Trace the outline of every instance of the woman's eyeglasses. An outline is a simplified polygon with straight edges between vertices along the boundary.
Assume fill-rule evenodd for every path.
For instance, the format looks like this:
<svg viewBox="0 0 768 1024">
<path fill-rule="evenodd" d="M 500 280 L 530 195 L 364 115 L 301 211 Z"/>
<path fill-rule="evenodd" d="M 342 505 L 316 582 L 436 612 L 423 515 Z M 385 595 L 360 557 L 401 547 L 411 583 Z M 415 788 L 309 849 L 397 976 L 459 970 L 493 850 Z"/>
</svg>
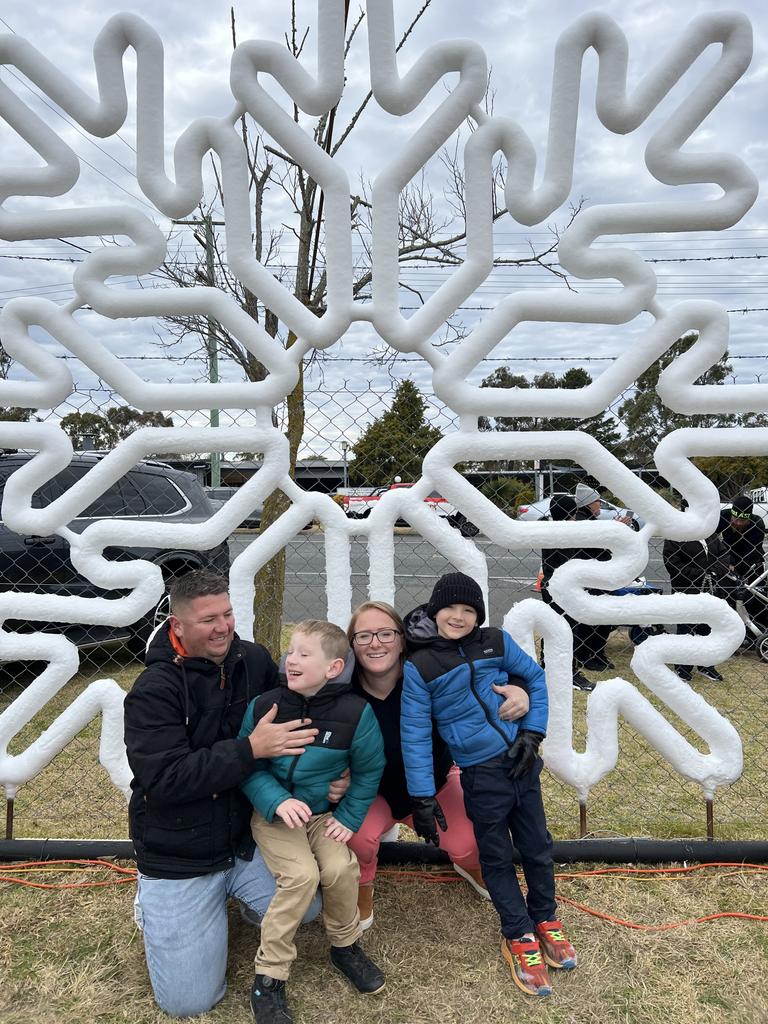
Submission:
<svg viewBox="0 0 768 1024">
<path fill-rule="evenodd" d="M 355 646 L 366 646 L 370 645 L 375 637 L 383 644 L 390 644 L 394 642 L 395 638 L 402 635 L 401 630 L 391 629 L 383 629 L 375 631 L 365 631 L 357 632 L 352 635 L 352 641 Z"/>
</svg>

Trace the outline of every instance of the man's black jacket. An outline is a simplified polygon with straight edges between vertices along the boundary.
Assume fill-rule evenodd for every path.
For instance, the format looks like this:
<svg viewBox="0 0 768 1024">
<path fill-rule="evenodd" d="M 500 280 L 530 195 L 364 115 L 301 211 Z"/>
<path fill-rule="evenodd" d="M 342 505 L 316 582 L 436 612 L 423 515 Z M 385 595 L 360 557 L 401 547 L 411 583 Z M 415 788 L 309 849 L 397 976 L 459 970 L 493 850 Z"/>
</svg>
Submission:
<svg viewBox="0 0 768 1024">
<path fill-rule="evenodd" d="M 161 630 L 150 645 L 144 670 L 125 699 L 125 737 L 128 759 L 133 775 L 129 817 L 139 871 L 153 877 L 175 878 L 192 877 L 228 868 L 236 856 L 250 858 L 254 849 L 249 826 L 251 808 L 238 786 L 253 772 L 255 763 L 248 738 L 236 739 L 249 701 L 278 683 L 277 668 L 265 648 L 236 637 L 222 666 L 205 659 L 178 655 L 170 643 L 167 631 Z"/>
</svg>

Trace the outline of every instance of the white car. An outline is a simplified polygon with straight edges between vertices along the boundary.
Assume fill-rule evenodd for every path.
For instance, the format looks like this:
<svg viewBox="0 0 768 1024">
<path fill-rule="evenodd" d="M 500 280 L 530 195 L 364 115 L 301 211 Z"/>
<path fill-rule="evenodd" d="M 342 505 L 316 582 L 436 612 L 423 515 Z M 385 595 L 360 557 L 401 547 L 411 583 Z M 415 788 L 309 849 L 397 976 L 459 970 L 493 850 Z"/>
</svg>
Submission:
<svg viewBox="0 0 768 1024">
<path fill-rule="evenodd" d="M 537 521 L 549 515 L 550 496 L 534 503 L 522 504 L 517 511 L 517 518 L 526 521 Z M 599 519 L 606 520 L 611 520 L 630 513 L 640 529 L 644 524 L 644 520 L 626 508 L 622 508 L 605 499 L 600 498 L 601 506 Z"/>
</svg>

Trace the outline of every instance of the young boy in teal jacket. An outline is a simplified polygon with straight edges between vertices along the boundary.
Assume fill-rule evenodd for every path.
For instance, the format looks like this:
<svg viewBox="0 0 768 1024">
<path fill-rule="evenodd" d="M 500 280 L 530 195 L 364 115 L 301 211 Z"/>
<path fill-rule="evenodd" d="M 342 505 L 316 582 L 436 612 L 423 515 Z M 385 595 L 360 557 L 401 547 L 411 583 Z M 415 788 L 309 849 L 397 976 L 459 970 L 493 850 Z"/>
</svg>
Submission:
<svg viewBox="0 0 768 1024">
<path fill-rule="evenodd" d="M 296 626 L 280 671 L 283 685 L 256 698 L 246 710 L 240 735 L 248 735 L 264 714 L 277 704 L 276 723 L 308 718 L 318 733 L 313 744 L 300 754 L 263 760 L 241 787 L 253 805 L 252 832 L 267 866 L 276 878 L 277 890 L 262 921 L 251 1004 L 257 1024 L 291 1024 L 283 989 L 296 953 L 294 935 L 319 885 L 322 891 L 324 923 L 331 943 L 330 962 L 362 993 L 371 994 L 384 988 L 384 976 L 357 944 L 361 934 L 357 904 L 359 866 L 346 844 L 363 820 L 376 795 L 384 764 L 383 742 L 376 717 L 367 702 L 352 692 L 350 681 L 354 662 L 344 631 L 330 623 L 310 619 Z M 352 773 L 349 789 L 334 809 L 328 802 L 328 786 L 348 767 Z"/>
<path fill-rule="evenodd" d="M 483 879 L 502 922 L 502 951 L 516 985 L 529 995 L 546 996 L 552 991 L 546 965 L 567 970 L 576 968 L 577 956 L 556 917 L 552 840 L 546 825 L 539 778 L 542 765 L 537 749 L 546 732 L 548 712 L 547 688 L 543 671 L 502 629 L 480 627 L 486 615 L 481 588 L 471 577 L 456 572 L 440 578 L 428 603 L 406 616 L 405 625 L 409 655 L 405 665 L 401 710 L 401 739 L 408 789 L 412 799 L 414 830 L 438 845 L 437 823 L 445 831 L 445 821 L 435 793 L 432 763 L 432 719 L 460 769 L 465 807 L 476 837 Z M 503 699 L 492 688 L 513 678 L 528 690 L 530 706 L 524 717 L 512 722 L 501 720 L 498 711 Z M 513 860 L 513 839 L 520 855 L 528 889 L 526 901 L 521 894 Z"/>
</svg>

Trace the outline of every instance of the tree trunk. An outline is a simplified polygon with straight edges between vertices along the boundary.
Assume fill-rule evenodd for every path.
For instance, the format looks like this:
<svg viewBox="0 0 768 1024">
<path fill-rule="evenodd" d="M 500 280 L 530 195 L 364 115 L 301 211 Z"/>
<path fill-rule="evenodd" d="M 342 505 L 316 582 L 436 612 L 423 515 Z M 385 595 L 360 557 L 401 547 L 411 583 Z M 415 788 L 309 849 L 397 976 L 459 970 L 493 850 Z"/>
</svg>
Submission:
<svg viewBox="0 0 768 1024">
<path fill-rule="evenodd" d="M 257 574 L 255 580 L 254 615 L 254 638 L 266 647 L 275 660 L 279 659 L 282 647 L 281 637 L 285 584 L 286 551 L 283 547 Z M 304 401 L 303 362 L 299 366 L 299 378 L 296 386 L 287 398 L 287 435 L 289 443 L 290 475 L 294 479 L 299 446 L 303 435 L 305 418 Z M 264 531 L 288 509 L 290 502 L 282 491 L 276 489 L 265 501 L 261 519 L 260 533 Z M 296 342 L 296 336 L 291 331 L 286 347 L 290 347 Z"/>
</svg>

